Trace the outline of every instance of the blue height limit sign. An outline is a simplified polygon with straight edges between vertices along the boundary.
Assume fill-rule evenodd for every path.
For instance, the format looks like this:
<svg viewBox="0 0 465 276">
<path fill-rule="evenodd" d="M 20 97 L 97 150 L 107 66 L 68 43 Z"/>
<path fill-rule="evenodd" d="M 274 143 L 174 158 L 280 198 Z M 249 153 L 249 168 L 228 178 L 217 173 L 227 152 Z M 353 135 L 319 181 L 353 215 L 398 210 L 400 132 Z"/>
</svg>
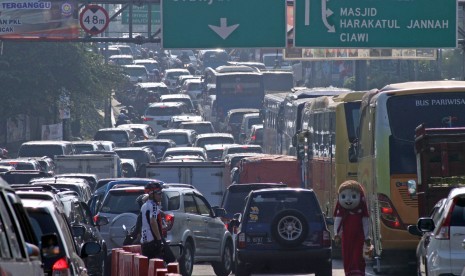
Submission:
<svg viewBox="0 0 465 276">
<path fill-rule="evenodd" d="M 457 44 L 457 0 L 359 0 L 355 1 L 341 0 L 295 0 L 295 39 L 294 43 L 296 47 L 354 48 L 455 48 Z"/>
<path fill-rule="evenodd" d="M 200 49 L 209 48 L 284 48 L 286 44 L 286 1 L 281 0 L 168 0 L 163 0 L 161 5 L 162 13 L 162 46 L 167 49 L 194 48 Z"/>
</svg>

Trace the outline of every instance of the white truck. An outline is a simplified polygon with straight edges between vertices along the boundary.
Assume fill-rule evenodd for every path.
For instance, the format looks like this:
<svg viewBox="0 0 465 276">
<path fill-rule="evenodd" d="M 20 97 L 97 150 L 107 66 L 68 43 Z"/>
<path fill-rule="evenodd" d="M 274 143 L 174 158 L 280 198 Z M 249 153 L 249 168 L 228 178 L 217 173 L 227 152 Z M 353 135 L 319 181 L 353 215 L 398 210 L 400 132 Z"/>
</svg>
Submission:
<svg viewBox="0 0 465 276">
<path fill-rule="evenodd" d="M 56 174 L 71 173 L 84 173 L 95 174 L 100 178 L 112 178 L 121 177 L 122 172 L 121 165 L 121 161 L 119 157 L 115 154 L 80 154 L 76 155 L 60 155 L 55 157 L 56 169 Z"/>
<path fill-rule="evenodd" d="M 221 202 L 225 187 L 223 183 L 223 176 L 225 167 L 224 162 L 169 162 L 165 163 L 151 163 L 145 167 L 145 177 L 161 180 L 166 183 L 176 183 L 191 184 L 207 199 L 211 206 L 219 206 Z"/>
</svg>

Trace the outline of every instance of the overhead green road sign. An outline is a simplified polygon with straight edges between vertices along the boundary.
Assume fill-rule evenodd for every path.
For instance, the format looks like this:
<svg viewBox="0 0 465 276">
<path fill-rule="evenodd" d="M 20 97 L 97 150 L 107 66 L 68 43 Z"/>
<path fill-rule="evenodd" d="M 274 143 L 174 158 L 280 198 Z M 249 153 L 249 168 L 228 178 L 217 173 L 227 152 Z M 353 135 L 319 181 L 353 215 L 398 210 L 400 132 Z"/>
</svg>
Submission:
<svg viewBox="0 0 465 276">
<path fill-rule="evenodd" d="M 286 47 L 286 1 L 282 0 L 163 0 L 161 4 L 162 8 L 162 47 L 167 49 L 182 48 L 195 48 L 199 49 L 206 48 L 282 48 Z"/>
<path fill-rule="evenodd" d="M 296 47 L 354 48 L 455 48 L 457 44 L 457 0 L 358 0 L 354 1 L 346 0 L 295 0 L 294 43 Z"/>
</svg>

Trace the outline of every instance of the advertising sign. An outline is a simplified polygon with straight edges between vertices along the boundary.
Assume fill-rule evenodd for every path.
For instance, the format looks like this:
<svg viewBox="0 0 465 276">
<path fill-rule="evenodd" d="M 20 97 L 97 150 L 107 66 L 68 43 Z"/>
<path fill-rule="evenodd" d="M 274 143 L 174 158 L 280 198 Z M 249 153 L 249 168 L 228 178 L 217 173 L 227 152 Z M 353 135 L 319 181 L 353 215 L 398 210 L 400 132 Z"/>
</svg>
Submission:
<svg viewBox="0 0 465 276">
<path fill-rule="evenodd" d="M 0 39 L 21 39 L 23 38 L 40 40 L 41 38 L 52 39 L 74 39 L 79 37 L 78 2 L 75 0 L 63 0 L 59 1 L 55 0 L 47 1 L 34 0 L 26 1 L 10 1 L 0 0 Z"/>
<path fill-rule="evenodd" d="M 409 60 L 437 60 L 437 49 L 360 49 L 352 48 L 348 49 L 320 48 L 287 48 L 284 51 L 284 59 L 289 60 L 303 60 L 307 61 L 332 60 L 386 60 L 390 59 Z"/>
<path fill-rule="evenodd" d="M 43 125 L 42 124 L 41 139 L 44 140 L 62 140 L 63 138 L 63 124 L 61 123 L 57 123 L 59 124 Z"/>
</svg>

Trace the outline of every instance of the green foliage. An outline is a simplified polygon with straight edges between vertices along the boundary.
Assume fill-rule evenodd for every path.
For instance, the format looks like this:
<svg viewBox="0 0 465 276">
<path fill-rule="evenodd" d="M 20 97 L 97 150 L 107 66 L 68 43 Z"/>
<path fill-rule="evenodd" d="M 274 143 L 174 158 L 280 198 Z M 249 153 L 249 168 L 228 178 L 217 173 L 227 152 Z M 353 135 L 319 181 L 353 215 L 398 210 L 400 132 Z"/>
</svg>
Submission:
<svg viewBox="0 0 465 276">
<path fill-rule="evenodd" d="M 0 92 L 0 116 L 4 118 L 10 117 L 20 114 L 27 114 L 34 117 L 41 116 L 51 123 L 57 119 L 57 104 L 62 88 L 70 92 L 72 120 L 78 118 L 82 121 L 87 123 L 92 121 L 96 124 L 100 124 L 99 119 L 95 120 L 88 116 L 95 116 L 95 109 L 100 108 L 104 100 L 109 98 L 112 90 L 118 86 L 124 78 L 115 67 L 106 65 L 98 54 L 87 50 L 83 43 L 75 43 L 13 42 L 3 42 L 3 52 L 0 58 L 0 81 L 1 85 Z"/>
</svg>

